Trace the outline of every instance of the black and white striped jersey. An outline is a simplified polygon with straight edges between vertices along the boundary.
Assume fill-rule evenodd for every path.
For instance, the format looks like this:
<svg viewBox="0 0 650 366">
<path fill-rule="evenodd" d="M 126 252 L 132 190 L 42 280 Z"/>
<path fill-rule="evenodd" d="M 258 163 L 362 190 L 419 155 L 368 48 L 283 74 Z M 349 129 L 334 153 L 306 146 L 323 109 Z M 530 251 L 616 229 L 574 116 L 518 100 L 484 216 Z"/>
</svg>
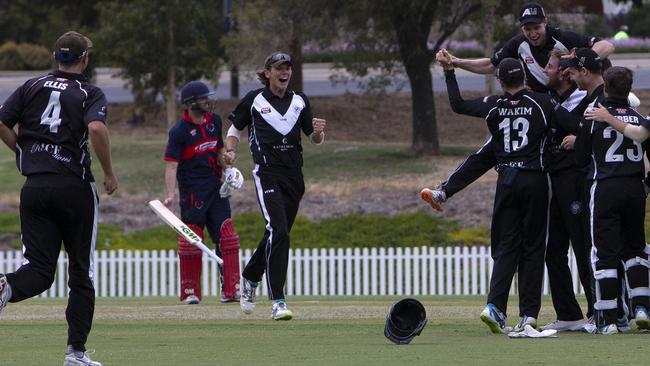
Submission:
<svg viewBox="0 0 650 366">
<path fill-rule="evenodd" d="M 546 26 L 546 43 L 540 47 L 533 47 L 522 33 L 512 38 L 500 49 L 495 53 L 491 59 L 491 63 L 496 67 L 505 58 L 511 58 L 520 59 L 524 65 L 526 76 L 526 83 L 533 91 L 545 93 L 549 90 L 546 86 L 548 82 L 548 76 L 542 71 L 548 62 L 550 50 L 557 49 L 566 52 L 576 47 L 581 47 L 590 48 L 600 39 L 593 37 L 588 37 L 569 31 L 562 31 L 558 28 Z"/>
<path fill-rule="evenodd" d="M 101 89 L 89 84 L 81 74 L 74 74 L 61 71 L 55 71 L 47 75 L 29 80 L 15 91 L 0 108 L 0 120 L 10 128 L 19 123 L 17 165 L 22 174 L 26 176 L 37 174 L 56 174 L 76 176 L 87 181 L 94 181 L 90 168 L 91 157 L 88 151 L 88 123 L 95 121 L 105 122 L 107 115 L 107 101 Z"/>
<path fill-rule="evenodd" d="M 615 130 L 605 122 L 599 121 L 589 121 L 584 119 L 581 126 L 587 131 L 580 137 L 584 136 L 585 140 L 584 148 L 590 150 L 581 152 L 590 154 L 590 161 L 588 168 L 587 178 L 593 180 L 600 180 L 614 177 L 629 176 L 637 176 L 642 180 L 645 172 L 643 158 L 647 143 L 641 144 L 630 139 Z M 646 124 L 645 117 L 630 107 L 626 99 L 622 100 L 607 97 L 598 99 L 593 103 L 600 103 L 607 108 L 609 112 L 621 121 L 635 125 Z"/>
<path fill-rule="evenodd" d="M 487 114 L 486 120 L 493 139 L 493 144 L 498 167 L 503 166 L 526 170 L 534 170 L 541 171 L 545 170 L 544 157 L 549 126 L 555 123 L 555 108 L 550 96 L 545 94 L 530 92 L 524 89 L 513 95 L 506 94 Z"/>
<path fill-rule="evenodd" d="M 304 94 L 287 91 L 283 97 L 276 96 L 267 88 L 262 88 L 250 92 L 243 98 L 233 112 L 229 114 L 229 119 L 237 129 L 242 130 L 249 126 L 249 146 L 253 157 L 254 163 L 267 168 L 301 169 L 303 164 L 301 140 L 301 131 L 307 135 L 313 133 L 312 112 L 308 99 Z"/>
</svg>

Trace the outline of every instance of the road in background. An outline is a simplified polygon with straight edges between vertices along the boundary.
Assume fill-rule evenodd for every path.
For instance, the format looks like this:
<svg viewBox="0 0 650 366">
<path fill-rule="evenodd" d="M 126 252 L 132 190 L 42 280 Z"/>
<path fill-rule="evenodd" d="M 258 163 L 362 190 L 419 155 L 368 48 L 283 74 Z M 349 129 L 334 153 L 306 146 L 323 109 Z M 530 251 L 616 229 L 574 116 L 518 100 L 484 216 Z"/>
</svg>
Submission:
<svg viewBox="0 0 650 366">
<path fill-rule="evenodd" d="M 333 84 L 329 77 L 334 74 L 330 64 L 306 64 L 304 68 L 304 91 L 309 96 L 330 96 L 348 93 L 357 94 L 363 92 L 356 82 L 340 83 Z M 621 54 L 612 56 L 613 65 L 628 67 L 635 72 L 633 90 L 650 89 L 650 54 Z M 97 84 L 104 92 L 111 103 L 133 102 L 133 98 L 130 91 L 126 87 L 125 80 L 117 76 L 118 69 L 99 68 L 97 74 Z M 0 71 L 0 102 L 4 101 L 14 90 L 28 79 L 42 74 L 44 72 L 22 72 Z M 462 91 L 485 91 L 485 76 L 470 73 L 462 70 L 457 70 L 457 78 Z M 220 76 L 216 90 L 218 99 L 230 99 L 230 73 L 225 70 Z M 240 80 L 240 98 L 248 91 L 261 87 L 260 83 L 253 78 L 253 73 L 244 73 Z M 439 92 L 445 92 L 446 88 L 441 67 L 432 67 L 434 91 Z M 408 81 L 402 80 L 404 85 L 403 92 L 409 92 Z"/>
</svg>

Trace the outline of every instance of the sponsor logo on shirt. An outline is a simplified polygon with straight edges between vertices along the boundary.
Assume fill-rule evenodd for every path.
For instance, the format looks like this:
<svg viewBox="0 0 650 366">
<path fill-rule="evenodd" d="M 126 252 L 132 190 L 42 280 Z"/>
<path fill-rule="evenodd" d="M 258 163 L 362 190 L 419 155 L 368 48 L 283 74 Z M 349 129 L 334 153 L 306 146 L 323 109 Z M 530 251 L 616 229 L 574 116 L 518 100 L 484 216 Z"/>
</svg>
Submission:
<svg viewBox="0 0 650 366">
<path fill-rule="evenodd" d="M 262 107 L 260 111 L 261 114 L 266 114 L 271 113 L 271 108 L 269 107 Z"/>
<path fill-rule="evenodd" d="M 197 131 L 195 130 L 197 129 L 194 129 L 190 130 L 190 133 L 192 136 L 196 136 Z"/>
<path fill-rule="evenodd" d="M 269 190 L 264 190 L 264 194 L 267 194 L 274 193 L 274 189 L 267 189 Z"/>
<path fill-rule="evenodd" d="M 214 148 L 217 146 L 217 141 L 208 141 L 210 142 L 206 142 L 202 143 L 195 148 L 195 152 L 199 153 L 202 152 L 213 149 Z"/>
<path fill-rule="evenodd" d="M 526 56 L 524 60 L 525 62 L 525 63 L 529 64 L 533 64 L 535 62 L 533 58 L 534 57 L 527 56 L 527 58 Z"/>
</svg>

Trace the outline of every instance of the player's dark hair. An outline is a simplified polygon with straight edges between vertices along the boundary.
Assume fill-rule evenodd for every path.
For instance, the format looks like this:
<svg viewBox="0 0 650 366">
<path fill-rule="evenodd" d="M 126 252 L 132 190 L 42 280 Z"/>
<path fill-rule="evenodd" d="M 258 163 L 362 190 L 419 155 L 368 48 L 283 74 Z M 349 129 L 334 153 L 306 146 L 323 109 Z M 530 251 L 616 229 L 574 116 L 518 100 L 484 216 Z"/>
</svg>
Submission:
<svg viewBox="0 0 650 366">
<path fill-rule="evenodd" d="M 617 66 L 612 66 L 605 71 L 604 76 L 605 85 L 607 90 L 607 96 L 626 99 L 630 93 L 633 81 L 633 73 L 629 68 Z"/>
</svg>

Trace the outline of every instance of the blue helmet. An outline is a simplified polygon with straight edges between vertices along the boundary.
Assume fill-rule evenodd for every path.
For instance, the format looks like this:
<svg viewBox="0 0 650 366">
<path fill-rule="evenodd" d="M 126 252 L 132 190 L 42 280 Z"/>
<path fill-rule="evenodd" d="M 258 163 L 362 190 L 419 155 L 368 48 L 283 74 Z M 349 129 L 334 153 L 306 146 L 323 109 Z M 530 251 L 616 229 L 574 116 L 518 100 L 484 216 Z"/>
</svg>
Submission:
<svg viewBox="0 0 650 366">
<path fill-rule="evenodd" d="M 189 102 L 195 100 L 208 97 L 217 93 L 209 90 L 208 86 L 204 83 L 200 81 L 189 81 L 181 90 L 181 94 L 180 98 L 182 103 L 184 104 Z"/>
</svg>

